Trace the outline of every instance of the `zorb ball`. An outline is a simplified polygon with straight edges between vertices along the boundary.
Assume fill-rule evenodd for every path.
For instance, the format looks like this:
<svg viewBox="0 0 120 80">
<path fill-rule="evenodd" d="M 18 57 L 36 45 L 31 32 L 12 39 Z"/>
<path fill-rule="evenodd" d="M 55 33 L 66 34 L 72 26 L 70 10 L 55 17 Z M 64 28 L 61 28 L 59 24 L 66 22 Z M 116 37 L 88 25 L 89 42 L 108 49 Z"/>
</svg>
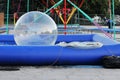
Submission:
<svg viewBox="0 0 120 80">
<path fill-rule="evenodd" d="M 14 38 L 17 45 L 23 45 L 21 46 L 28 45 L 36 45 L 45 46 L 54 45 L 56 41 L 57 37 L 57 27 L 55 23 L 52 18 L 47 15 L 47 14 L 37 11 L 32 11 L 30 12 L 29 12 L 21 16 L 17 22 L 14 29 Z"/>
</svg>

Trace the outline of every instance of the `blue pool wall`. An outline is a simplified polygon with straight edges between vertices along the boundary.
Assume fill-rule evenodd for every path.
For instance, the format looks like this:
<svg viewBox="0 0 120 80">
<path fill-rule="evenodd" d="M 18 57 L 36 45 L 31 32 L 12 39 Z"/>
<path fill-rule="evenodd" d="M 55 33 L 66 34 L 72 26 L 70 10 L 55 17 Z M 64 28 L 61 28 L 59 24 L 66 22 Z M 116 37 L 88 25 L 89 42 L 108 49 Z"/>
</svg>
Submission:
<svg viewBox="0 0 120 80">
<path fill-rule="evenodd" d="M 117 41 L 113 39 L 108 38 L 110 37 L 104 36 L 104 37 L 101 35 L 99 35 L 95 34 L 92 39 L 93 39 L 93 41 L 101 42 L 103 45 L 115 45 L 120 43 L 120 42 Z"/>
<path fill-rule="evenodd" d="M 107 38 L 109 37 L 104 37 L 100 35 L 96 34 L 87 34 L 85 35 L 58 35 L 56 42 L 56 43 L 63 42 L 69 42 L 76 41 L 83 42 L 88 41 L 92 42 L 94 41 L 97 42 L 95 41 L 103 43 L 105 45 L 111 45 L 118 44 L 120 43 L 112 39 Z M 14 38 L 14 36 L 12 35 L 0 35 L 0 44 L 7 45 L 16 45 Z"/>
<path fill-rule="evenodd" d="M 93 34 L 91 35 L 59 35 L 57 40 L 56 43 L 63 41 L 69 42 L 74 41 L 99 41 L 104 43 L 104 45 L 102 47 L 93 49 L 82 49 L 70 47 L 52 46 L 16 46 L 13 35 L 0 35 L 0 43 L 6 44 L 4 45 L 0 45 L 0 65 L 51 65 L 55 64 L 60 65 L 79 65 L 83 64 L 88 65 L 88 64 L 93 65 L 93 64 L 95 65 L 102 64 L 101 60 L 103 56 L 108 55 L 115 55 L 120 56 L 120 46 L 119 42 L 112 40 L 108 38 L 105 38 L 99 35 Z"/>
</svg>

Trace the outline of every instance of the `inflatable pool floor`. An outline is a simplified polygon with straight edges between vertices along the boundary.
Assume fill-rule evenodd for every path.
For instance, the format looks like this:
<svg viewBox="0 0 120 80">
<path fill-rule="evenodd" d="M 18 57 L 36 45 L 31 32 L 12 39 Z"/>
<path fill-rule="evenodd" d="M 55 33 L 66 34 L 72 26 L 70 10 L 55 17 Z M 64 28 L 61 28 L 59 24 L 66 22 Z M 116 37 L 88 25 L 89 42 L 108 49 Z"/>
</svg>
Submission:
<svg viewBox="0 0 120 80">
<path fill-rule="evenodd" d="M 58 35 L 58 37 L 56 43 L 63 42 L 63 41 L 68 43 L 69 42 L 75 41 L 84 42 L 100 42 L 104 45 L 102 47 L 89 49 L 84 49 L 72 47 L 68 47 L 56 46 L 57 45 L 51 46 L 17 46 L 14 40 L 14 36 L 12 35 L 0 35 L 0 65 L 83 65 L 81 64 L 90 65 L 88 64 L 93 65 L 93 64 L 96 65 L 101 64 L 101 60 L 103 56 L 108 55 L 115 55 L 119 56 L 120 54 L 120 46 L 119 42 L 115 41 L 105 37 L 95 34 L 91 34 L 89 35 Z"/>
</svg>

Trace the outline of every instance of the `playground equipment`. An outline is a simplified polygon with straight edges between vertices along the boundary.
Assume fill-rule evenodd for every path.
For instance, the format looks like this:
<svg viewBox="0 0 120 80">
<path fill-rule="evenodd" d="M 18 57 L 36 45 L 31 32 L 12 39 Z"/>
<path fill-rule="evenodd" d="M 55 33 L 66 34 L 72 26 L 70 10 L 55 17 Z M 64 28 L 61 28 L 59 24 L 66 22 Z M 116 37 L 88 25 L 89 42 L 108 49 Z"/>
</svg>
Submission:
<svg viewBox="0 0 120 80">
<path fill-rule="evenodd" d="M 50 0 L 50 2 L 53 6 L 45 11 L 45 13 L 47 13 L 53 9 L 55 10 L 60 18 L 64 25 L 64 34 L 68 33 L 67 32 L 67 25 L 75 11 L 78 10 L 81 14 L 82 12 L 83 17 L 84 16 L 91 22 L 100 30 L 106 35 L 111 38 L 112 38 L 112 35 L 103 30 L 101 26 L 92 20 L 92 18 L 85 13 L 85 12 L 80 9 L 80 7 L 82 7 L 83 2 L 84 4 L 84 0 L 81 0 L 80 4 L 79 2 L 79 7 L 75 5 L 72 1 L 68 0 L 61 0 L 58 2 L 56 4 L 54 0 Z M 72 5 L 73 5 L 73 7 L 69 16 L 67 18 L 67 11 L 69 11 L 69 8 L 66 7 L 67 2 Z M 65 6 L 61 9 L 59 5 L 62 3 L 63 2 L 65 3 L 63 5 Z M 27 7 L 27 12 L 29 9 L 29 0 L 28 0 Z M 113 6 L 112 7 L 113 9 L 114 5 L 114 0 L 111 0 L 112 2 L 111 6 L 112 4 Z M 114 38 L 115 40 L 115 36 L 116 32 L 115 34 L 115 29 L 113 26 L 114 32 Z M 114 12 L 112 8 L 112 11 L 112 12 L 114 16 Z M 8 30 L 6 29 L 7 34 L 8 32 Z M 9 2 L 9 0 L 8 0 L 8 4 Z M 9 8 L 8 6 L 8 8 L 7 11 Z M 8 27 L 7 25 L 6 28 Z M 62 13 L 63 11 L 63 15 Z"/>
<path fill-rule="evenodd" d="M 18 5 L 18 8 L 16 12 L 14 12 L 14 26 L 16 22 L 16 21 L 18 18 L 18 13 L 20 10 L 21 4 L 21 0 L 20 1 Z"/>
</svg>

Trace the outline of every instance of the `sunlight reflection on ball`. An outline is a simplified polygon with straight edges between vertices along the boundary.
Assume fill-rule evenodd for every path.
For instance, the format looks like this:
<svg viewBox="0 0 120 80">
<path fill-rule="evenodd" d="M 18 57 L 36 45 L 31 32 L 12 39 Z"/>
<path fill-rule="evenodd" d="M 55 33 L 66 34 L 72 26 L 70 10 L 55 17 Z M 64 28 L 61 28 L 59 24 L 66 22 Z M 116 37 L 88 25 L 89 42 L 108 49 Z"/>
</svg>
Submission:
<svg viewBox="0 0 120 80">
<path fill-rule="evenodd" d="M 55 23 L 51 17 L 50 18 L 47 14 L 40 12 L 36 11 L 32 11 L 30 12 L 29 12 L 20 17 L 15 26 L 14 31 L 14 38 L 17 45 L 43 45 L 41 46 L 53 45 L 55 44 L 57 37 L 57 27 Z"/>
</svg>

